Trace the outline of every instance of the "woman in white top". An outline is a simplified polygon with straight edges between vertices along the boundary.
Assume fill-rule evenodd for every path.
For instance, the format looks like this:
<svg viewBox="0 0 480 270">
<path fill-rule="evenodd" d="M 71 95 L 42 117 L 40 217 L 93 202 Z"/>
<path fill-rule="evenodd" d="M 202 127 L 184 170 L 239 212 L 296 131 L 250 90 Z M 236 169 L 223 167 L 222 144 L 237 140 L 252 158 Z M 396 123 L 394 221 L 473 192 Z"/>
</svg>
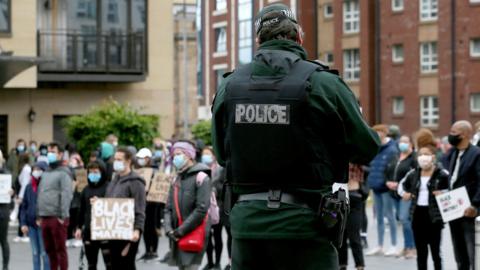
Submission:
<svg viewBox="0 0 480 270">
<path fill-rule="evenodd" d="M 403 200 L 412 200 L 411 212 L 412 220 L 412 226 L 417 252 L 417 266 L 419 270 L 427 270 L 428 249 L 429 245 L 434 265 L 435 270 L 442 270 L 442 260 L 440 254 L 441 232 L 444 226 L 440 211 L 435 200 L 435 196 L 441 193 L 443 189 L 448 189 L 448 172 L 440 168 L 436 165 L 436 156 L 435 158 L 436 149 L 434 145 L 429 144 L 419 148 L 417 161 L 418 159 L 419 168 L 410 171 L 402 181 L 403 190 L 399 188 Z"/>
</svg>

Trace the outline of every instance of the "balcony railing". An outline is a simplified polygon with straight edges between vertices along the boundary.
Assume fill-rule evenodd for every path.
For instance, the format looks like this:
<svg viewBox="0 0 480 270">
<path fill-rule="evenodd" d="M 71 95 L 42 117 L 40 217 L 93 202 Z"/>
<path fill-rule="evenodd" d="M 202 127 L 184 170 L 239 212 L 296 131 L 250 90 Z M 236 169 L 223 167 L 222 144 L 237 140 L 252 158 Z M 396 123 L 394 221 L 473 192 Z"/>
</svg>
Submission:
<svg viewBox="0 0 480 270">
<path fill-rule="evenodd" d="M 74 31 L 38 31 L 38 56 L 50 60 L 39 65 L 38 69 L 40 73 L 45 73 L 110 74 L 145 74 L 145 60 L 146 50 L 144 33 L 118 34 L 103 34 L 98 33 L 90 34 L 79 33 Z"/>
</svg>

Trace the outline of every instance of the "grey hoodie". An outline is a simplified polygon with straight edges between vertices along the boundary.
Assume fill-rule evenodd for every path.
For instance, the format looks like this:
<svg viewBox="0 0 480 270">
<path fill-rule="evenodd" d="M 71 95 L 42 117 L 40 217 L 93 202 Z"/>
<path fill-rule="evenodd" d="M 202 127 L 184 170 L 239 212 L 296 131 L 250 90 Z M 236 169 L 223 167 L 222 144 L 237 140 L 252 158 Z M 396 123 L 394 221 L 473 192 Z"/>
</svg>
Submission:
<svg viewBox="0 0 480 270">
<path fill-rule="evenodd" d="M 52 168 L 42 174 L 42 181 L 40 181 L 38 189 L 37 208 L 38 217 L 57 217 L 63 219 L 68 218 L 70 206 L 73 195 L 72 177 L 68 168 L 61 166 L 54 168 Z"/>
<path fill-rule="evenodd" d="M 117 174 L 113 180 L 108 184 L 107 190 L 105 196 L 107 198 L 133 198 L 135 207 L 134 206 L 135 215 L 134 228 L 142 231 L 144 230 L 145 216 L 146 201 L 145 182 L 143 178 L 136 173 L 132 171 L 131 173 L 125 176 L 121 177 Z"/>
</svg>

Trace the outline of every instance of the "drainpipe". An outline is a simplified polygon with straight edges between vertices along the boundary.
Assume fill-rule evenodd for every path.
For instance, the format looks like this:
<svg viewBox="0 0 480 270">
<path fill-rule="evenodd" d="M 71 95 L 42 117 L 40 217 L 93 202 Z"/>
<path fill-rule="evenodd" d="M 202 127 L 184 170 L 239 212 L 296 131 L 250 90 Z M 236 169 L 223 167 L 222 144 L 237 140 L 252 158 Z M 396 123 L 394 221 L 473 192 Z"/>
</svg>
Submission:
<svg viewBox="0 0 480 270">
<path fill-rule="evenodd" d="M 456 123 L 456 0 L 451 0 L 451 78 L 451 99 L 452 103 L 451 110 L 451 124 Z"/>
<path fill-rule="evenodd" d="M 374 25 L 375 25 L 374 29 L 375 51 L 375 57 L 374 64 L 375 68 L 374 72 L 375 76 L 374 83 L 375 105 L 375 123 L 381 123 L 382 119 L 381 112 L 382 111 L 381 104 L 381 45 L 381 40 L 380 36 L 381 32 L 380 17 L 380 6 L 381 0 L 376 0 L 375 3 Z"/>
</svg>

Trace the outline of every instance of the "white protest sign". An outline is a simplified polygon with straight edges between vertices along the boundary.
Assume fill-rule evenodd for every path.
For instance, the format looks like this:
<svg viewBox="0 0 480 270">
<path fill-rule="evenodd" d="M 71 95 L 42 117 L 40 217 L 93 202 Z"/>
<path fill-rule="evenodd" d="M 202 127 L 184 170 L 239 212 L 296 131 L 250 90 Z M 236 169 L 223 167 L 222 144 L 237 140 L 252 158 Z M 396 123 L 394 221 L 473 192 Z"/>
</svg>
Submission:
<svg viewBox="0 0 480 270">
<path fill-rule="evenodd" d="M 91 221 L 91 240 L 131 240 L 133 236 L 134 216 L 134 199 L 106 198 L 99 198 L 92 204 Z"/>
<path fill-rule="evenodd" d="M 3 204 L 9 204 L 11 201 L 11 196 L 9 193 L 12 188 L 12 176 L 9 174 L 0 174 L 0 203 Z"/>
<path fill-rule="evenodd" d="M 437 196 L 436 197 L 437 204 L 441 213 L 444 222 L 449 222 L 456 219 L 463 217 L 465 209 L 471 206 L 470 200 L 467 192 L 465 187 L 461 187 Z"/>
<path fill-rule="evenodd" d="M 157 173 L 154 179 L 151 183 L 150 189 L 149 189 L 146 200 L 149 202 L 151 202 L 166 203 L 167 201 L 169 191 L 173 176 L 168 175 L 163 173 Z"/>
</svg>

